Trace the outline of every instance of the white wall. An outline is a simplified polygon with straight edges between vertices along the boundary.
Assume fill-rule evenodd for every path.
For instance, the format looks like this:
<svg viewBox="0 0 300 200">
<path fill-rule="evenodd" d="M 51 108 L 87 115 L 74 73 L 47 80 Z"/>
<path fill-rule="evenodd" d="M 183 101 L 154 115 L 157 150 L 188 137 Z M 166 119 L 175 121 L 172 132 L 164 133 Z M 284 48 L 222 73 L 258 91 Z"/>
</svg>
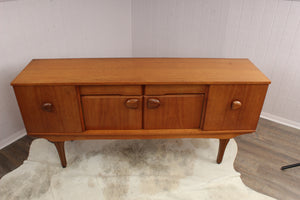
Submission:
<svg viewBox="0 0 300 200">
<path fill-rule="evenodd" d="M 0 2 L 0 106 L 0 148 L 8 144 L 25 133 L 23 129 L 24 127 L 10 83 L 32 58 L 84 57 L 129 57 L 132 55 L 131 22 L 131 0 L 17 0 L 13 1 Z"/>
<path fill-rule="evenodd" d="M 272 81 L 263 110 L 263 116 L 300 128 L 300 6 L 300 1 L 268 0 L 183 0 L 132 0 L 132 12 L 133 56 L 138 57 L 217 57 L 248 58 L 264 72 Z"/>
</svg>

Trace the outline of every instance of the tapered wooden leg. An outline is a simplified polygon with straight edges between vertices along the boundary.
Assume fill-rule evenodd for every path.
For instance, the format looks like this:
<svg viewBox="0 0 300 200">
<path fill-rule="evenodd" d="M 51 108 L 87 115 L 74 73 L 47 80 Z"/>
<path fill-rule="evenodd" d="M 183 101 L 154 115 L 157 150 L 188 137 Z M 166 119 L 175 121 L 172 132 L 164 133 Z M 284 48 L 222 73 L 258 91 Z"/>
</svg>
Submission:
<svg viewBox="0 0 300 200">
<path fill-rule="evenodd" d="M 219 147 L 218 154 L 216 162 L 219 164 L 222 162 L 223 156 L 227 145 L 230 139 L 219 139 Z"/>
<path fill-rule="evenodd" d="M 59 155 L 62 167 L 65 168 L 67 164 L 65 154 L 64 146 L 64 142 L 53 142 L 55 145 Z"/>
</svg>

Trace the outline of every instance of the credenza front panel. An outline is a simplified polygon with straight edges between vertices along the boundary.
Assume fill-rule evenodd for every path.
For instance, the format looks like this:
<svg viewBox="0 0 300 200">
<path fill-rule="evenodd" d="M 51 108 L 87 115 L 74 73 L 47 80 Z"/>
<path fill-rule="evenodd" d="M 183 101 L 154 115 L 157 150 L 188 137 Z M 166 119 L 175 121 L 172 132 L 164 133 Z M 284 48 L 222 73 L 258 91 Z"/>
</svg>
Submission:
<svg viewBox="0 0 300 200">
<path fill-rule="evenodd" d="M 137 86 L 127 85 L 94 85 L 88 86 L 90 85 L 86 86 L 80 86 L 79 89 L 81 95 L 142 95 L 142 87 L 141 85 Z"/>
<path fill-rule="evenodd" d="M 257 125 L 258 121 L 265 97 L 267 91 L 268 85 L 264 84 L 260 85 L 244 85 L 211 85 L 209 89 L 206 112 L 204 124 L 204 130 L 255 130 Z"/>
<path fill-rule="evenodd" d="M 208 86 L 206 85 L 201 85 L 195 84 L 197 85 L 146 85 L 145 88 L 145 95 L 157 95 L 176 94 L 193 94 L 206 93 L 208 90 Z"/>
<path fill-rule="evenodd" d="M 200 128 L 201 122 L 201 118 L 203 109 L 204 101 L 204 94 L 195 94 L 191 95 L 166 95 L 158 96 L 160 95 L 152 96 L 145 96 L 144 101 L 144 129 L 188 129 Z"/>
<path fill-rule="evenodd" d="M 78 99 L 76 87 L 74 86 L 16 86 L 14 88 L 15 92 L 23 119 L 27 132 L 31 133 L 56 132 L 60 133 L 71 132 L 82 132 L 83 130 L 81 120 L 80 107 Z"/>
<path fill-rule="evenodd" d="M 104 129 L 108 130 L 125 129 L 142 129 L 142 96 L 108 96 L 85 96 L 81 97 L 82 102 L 82 106 L 85 124 L 85 128 L 88 130 L 100 130 Z"/>
</svg>

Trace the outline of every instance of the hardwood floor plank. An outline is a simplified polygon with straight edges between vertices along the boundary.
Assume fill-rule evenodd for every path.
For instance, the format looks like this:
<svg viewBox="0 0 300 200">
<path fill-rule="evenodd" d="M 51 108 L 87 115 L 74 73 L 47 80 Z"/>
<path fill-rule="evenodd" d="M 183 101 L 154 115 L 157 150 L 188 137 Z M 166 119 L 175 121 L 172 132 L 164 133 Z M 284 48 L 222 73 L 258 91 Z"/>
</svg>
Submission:
<svg viewBox="0 0 300 200">
<path fill-rule="evenodd" d="M 9 162 L 9 161 L 6 156 L 5 156 L 0 153 L 0 164 L 1 162 L 0 169 L 0 177 L 1 177 L 7 173 L 8 173 L 13 170 L 15 165 L 13 163 Z"/>
<path fill-rule="evenodd" d="M 252 189 L 253 189 L 258 192 L 262 193 L 280 200 L 299 200 L 299 193 L 292 189 L 289 189 L 289 187 L 282 187 L 279 185 L 275 184 L 271 181 L 268 179 L 261 178 L 261 176 L 253 176 L 253 174 L 251 174 L 243 173 L 241 177 L 243 182 L 245 183 L 245 185 Z"/>
<path fill-rule="evenodd" d="M 6 174 L 20 166 L 27 158 L 28 157 L 29 149 L 30 145 L 34 138 L 35 137 L 25 136 L 24 137 L 18 140 L 4 148 L 0 150 L 0 178 L 4 176 Z"/>
<path fill-rule="evenodd" d="M 280 170 L 281 165 L 291 164 L 296 162 L 300 162 L 300 149 L 298 144 L 300 143 L 300 130 L 295 129 L 278 124 L 264 119 L 260 119 L 256 133 L 244 135 L 235 138 L 238 145 L 238 151 L 234 166 L 237 171 L 241 173 L 242 181 L 249 187 L 257 191 L 279 199 L 285 200 L 287 199 L 298 200 L 300 195 L 300 167 L 289 169 L 284 171 Z"/>
</svg>

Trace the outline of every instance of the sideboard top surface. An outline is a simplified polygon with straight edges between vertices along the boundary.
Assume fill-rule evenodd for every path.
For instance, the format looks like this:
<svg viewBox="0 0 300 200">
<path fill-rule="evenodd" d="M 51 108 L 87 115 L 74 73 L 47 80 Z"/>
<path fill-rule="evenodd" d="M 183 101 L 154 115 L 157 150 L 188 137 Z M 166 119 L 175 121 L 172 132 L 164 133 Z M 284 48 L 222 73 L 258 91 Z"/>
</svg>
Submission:
<svg viewBox="0 0 300 200">
<path fill-rule="evenodd" d="M 269 84 L 270 80 L 257 68 L 247 59 L 220 59 L 198 58 L 79 58 L 75 59 L 33 59 L 27 66 L 15 79 L 11 84 L 15 86 L 20 85 L 135 85 L 174 84 Z"/>
</svg>

